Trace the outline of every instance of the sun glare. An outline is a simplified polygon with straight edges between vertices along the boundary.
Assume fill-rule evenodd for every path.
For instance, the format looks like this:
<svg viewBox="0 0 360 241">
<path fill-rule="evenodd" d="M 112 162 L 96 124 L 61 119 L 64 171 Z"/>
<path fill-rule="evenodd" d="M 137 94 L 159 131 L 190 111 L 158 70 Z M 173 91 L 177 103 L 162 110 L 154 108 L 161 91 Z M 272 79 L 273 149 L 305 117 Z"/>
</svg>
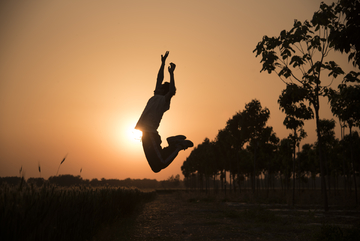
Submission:
<svg viewBox="0 0 360 241">
<path fill-rule="evenodd" d="M 117 140 L 120 141 L 120 149 L 132 155 L 142 154 L 143 150 L 141 140 L 142 136 L 142 132 L 139 130 L 135 130 L 135 126 L 137 119 L 136 115 L 133 119 L 132 117 L 123 118 L 120 122 L 118 126 L 118 130 L 116 135 Z"/>
<path fill-rule="evenodd" d="M 142 132 L 141 131 L 136 129 L 132 129 L 131 131 L 130 129 L 129 136 L 130 138 L 137 141 L 140 141 L 142 136 Z"/>
</svg>

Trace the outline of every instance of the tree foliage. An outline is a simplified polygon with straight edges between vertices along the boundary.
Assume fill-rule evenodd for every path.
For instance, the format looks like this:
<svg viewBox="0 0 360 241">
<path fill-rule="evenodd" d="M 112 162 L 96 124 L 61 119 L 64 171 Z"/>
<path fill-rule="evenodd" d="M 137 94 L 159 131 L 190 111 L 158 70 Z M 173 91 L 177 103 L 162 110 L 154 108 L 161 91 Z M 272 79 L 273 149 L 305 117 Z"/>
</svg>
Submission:
<svg viewBox="0 0 360 241">
<path fill-rule="evenodd" d="M 278 143 L 278 139 L 273 131 L 272 127 L 266 126 L 266 123 L 270 116 L 270 112 L 268 108 L 263 108 L 258 100 L 255 99 L 245 105 L 245 109 L 241 112 L 236 113 L 232 118 L 228 120 L 224 129 L 219 130 L 218 134 L 213 142 L 206 138 L 203 142 L 193 149 L 181 168 L 183 173 L 186 178 L 194 174 L 203 175 L 208 178 L 211 176 L 215 176 L 220 173 L 230 172 L 234 181 L 236 176 L 239 178 L 244 176 L 257 176 L 270 165 L 268 157 L 274 152 L 276 143 Z"/>
<path fill-rule="evenodd" d="M 338 90 L 329 90 L 329 97 L 332 113 L 338 116 L 340 120 L 346 122 L 349 127 L 356 126 L 360 127 L 360 87 L 359 85 L 360 81 L 359 77 L 360 73 L 351 72 L 345 77 L 343 82 L 338 86 Z"/>
<path fill-rule="evenodd" d="M 219 175 L 222 184 L 227 172 L 232 186 L 240 188 L 245 180 L 253 188 L 258 188 L 261 176 L 265 177 L 262 186 L 268 188 L 273 187 L 276 180 L 280 182 L 283 189 L 290 189 L 291 180 L 296 174 L 297 180 L 293 179 L 293 183 L 298 182 L 309 187 L 317 188 L 317 177 L 320 173 L 320 165 L 318 157 L 319 142 L 311 144 L 304 144 L 296 156 L 292 156 L 296 146 L 292 135 L 279 141 L 271 127 L 265 125 L 270 117 L 270 113 L 267 108 L 262 108 L 259 100 L 253 100 L 245 105 L 244 110 L 238 112 L 227 121 L 225 127 L 219 130 L 214 142 L 207 138 L 193 149 L 182 165 L 181 169 L 185 177 L 185 182 L 187 186 L 204 188 L 208 189 L 208 183 L 210 179 L 215 180 Z M 360 171 L 357 158 L 353 165 L 350 156 L 351 152 L 349 144 L 343 145 L 341 141 L 335 138 L 335 121 L 320 119 L 319 124 L 319 131 L 323 137 L 324 163 L 324 174 L 331 184 L 338 181 L 340 176 L 346 177 L 348 185 L 353 185 L 348 177 L 350 173 Z M 306 115 L 310 118 L 312 116 L 311 111 Z M 296 169 L 294 169 L 294 161 L 296 161 Z M 343 156 L 349 157 L 344 161 Z M 302 134 L 299 134 L 297 142 Z M 355 139 L 357 144 L 359 138 Z M 205 180 L 205 185 L 201 184 Z"/>
<path fill-rule="evenodd" d="M 331 52 L 337 50 L 344 52 L 349 53 L 349 60 L 353 60 L 353 65 L 358 65 L 359 57 L 359 39 L 358 34 L 359 26 L 359 1 L 340 0 L 338 3 L 329 5 L 321 3 L 319 11 L 315 12 L 310 22 L 306 20 L 302 22 L 295 19 L 293 27 L 289 31 L 285 30 L 281 31 L 278 37 L 269 37 L 265 35 L 254 50 L 256 57 L 261 56 L 262 69 L 259 72 L 266 71 L 269 73 L 275 72 L 287 86 L 279 100 L 280 105 L 288 114 L 285 124 L 290 126 L 302 125 L 301 121 L 296 119 L 305 119 L 309 116 L 303 116 L 303 114 L 311 113 L 310 108 L 305 103 L 309 103 L 313 108 L 317 131 L 319 157 L 322 181 L 322 188 L 324 195 L 324 206 L 327 211 L 327 206 L 326 183 L 324 177 L 324 170 L 322 148 L 322 138 L 320 130 L 320 119 L 319 115 L 320 101 L 319 97 L 331 95 L 333 112 L 340 116 L 345 116 L 352 115 L 356 105 L 351 104 L 351 110 L 345 113 L 343 101 L 349 104 L 350 100 L 347 94 L 345 100 L 344 89 L 351 91 L 354 89 L 340 88 L 345 86 L 339 86 L 340 90 L 339 94 L 329 88 L 332 81 L 340 75 L 345 74 L 341 67 L 332 59 L 328 59 Z M 357 79 L 358 74 L 352 71 L 344 77 L 352 80 Z M 294 105 L 299 102 L 299 106 Z"/>
<path fill-rule="evenodd" d="M 356 0 L 341 0 L 336 3 L 332 3 L 331 5 L 322 4 L 319 11 L 315 13 L 316 19 L 323 21 L 327 21 L 322 25 L 331 24 L 331 32 L 329 38 L 333 45 L 335 49 L 348 54 L 348 60 L 352 62 L 354 66 L 360 67 L 360 34 L 359 36 L 360 28 L 360 1 Z"/>
</svg>

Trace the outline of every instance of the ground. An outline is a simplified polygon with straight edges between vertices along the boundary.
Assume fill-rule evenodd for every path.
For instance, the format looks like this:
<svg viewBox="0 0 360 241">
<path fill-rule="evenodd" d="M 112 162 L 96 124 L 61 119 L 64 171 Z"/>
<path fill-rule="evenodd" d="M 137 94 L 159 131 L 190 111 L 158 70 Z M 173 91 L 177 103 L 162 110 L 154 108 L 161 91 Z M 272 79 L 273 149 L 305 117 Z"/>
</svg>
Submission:
<svg viewBox="0 0 360 241">
<path fill-rule="evenodd" d="M 336 230 L 341 229 L 343 233 L 355 226 L 360 224 L 360 211 L 356 209 L 333 209 L 326 213 L 319 207 L 302 205 L 295 208 L 286 204 L 249 204 L 230 199 L 219 195 L 215 196 L 182 192 L 159 193 L 153 201 L 147 203 L 134 215 L 121 220 L 108 227 L 104 228 L 94 239 L 94 241 L 101 240 L 169 240 L 173 241 L 182 240 L 290 240 L 316 240 L 320 233 L 323 226 L 328 225 L 337 226 Z"/>
</svg>

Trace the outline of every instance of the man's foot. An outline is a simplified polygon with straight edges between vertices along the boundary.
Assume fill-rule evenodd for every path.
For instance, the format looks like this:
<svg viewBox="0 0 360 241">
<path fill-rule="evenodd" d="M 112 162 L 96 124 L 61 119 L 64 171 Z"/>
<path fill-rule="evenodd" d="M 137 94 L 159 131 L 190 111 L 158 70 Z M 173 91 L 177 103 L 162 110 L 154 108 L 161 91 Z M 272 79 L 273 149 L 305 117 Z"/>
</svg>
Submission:
<svg viewBox="0 0 360 241">
<path fill-rule="evenodd" d="M 185 150 L 190 147 L 193 147 L 194 145 L 192 141 L 188 140 L 181 140 L 183 141 L 179 141 L 178 143 L 181 147 L 184 151 Z"/>
<path fill-rule="evenodd" d="M 170 147 L 170 145 L 173 145 L 178 144 L 179 141 L 182 141 L 186 139 L 186 136 L 182 135 L 178 135 L 176 136 L 169 137 L 168 136 L 167 141 Z"/>
</svg>

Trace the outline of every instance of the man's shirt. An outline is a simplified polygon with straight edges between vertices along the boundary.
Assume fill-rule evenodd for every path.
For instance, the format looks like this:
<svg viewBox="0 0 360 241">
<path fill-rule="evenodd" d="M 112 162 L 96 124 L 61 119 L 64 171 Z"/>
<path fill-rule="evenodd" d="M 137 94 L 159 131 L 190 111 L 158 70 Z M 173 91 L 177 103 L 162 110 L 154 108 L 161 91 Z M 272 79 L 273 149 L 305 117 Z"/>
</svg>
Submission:
<svg viewBox="0 0 360 241">
<path fill-rule="evenodd" d="M 146 106 L 135 127 L 135 129 L 136 129 L 147 132 L 157 132 L 159 125 L 165 111 L 166 112 L 170 107 L 170 102 L 167 102 L 164 95 L 155 95 L 149 99 Z"/>
</svg>

